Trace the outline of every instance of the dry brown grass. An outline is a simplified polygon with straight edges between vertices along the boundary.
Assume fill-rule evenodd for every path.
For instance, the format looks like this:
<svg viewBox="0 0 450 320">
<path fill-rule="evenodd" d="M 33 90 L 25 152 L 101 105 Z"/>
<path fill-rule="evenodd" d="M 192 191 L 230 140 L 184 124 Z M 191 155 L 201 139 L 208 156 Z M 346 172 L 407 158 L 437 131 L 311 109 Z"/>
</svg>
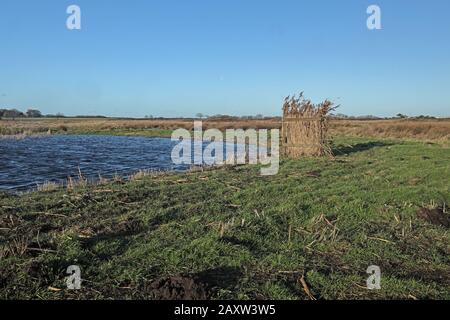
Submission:
<svg viewBox="0 0 450 320">
<path fill-rule="evenodd" d="M 137 181 L 141 180 L 146 177 L 152 174 L 152 171 L 148 170 L 140 170 L 136 172 L 130 175 L 129 175 L 128 179 L 131 181 Z"/>
<path fill-rule="evenodd" d="M 5 258 L 9 256 L 23 256 L 26 252 L 28 250 L 29 244 L 29 238 L 25 236 L 17 236 L 10 241 L 10 243 L 5 243 L 1 245 L 0 246 L 0 257 L 1 259 Z"/>
<path fill-rule="evenodd" d="M 88 131 L 93 130 L 124 130 L 165 129 L 169 130 L 181 128 L 192 129 L 194 119 L 142 119 L 138 120 L 128 119 L 107 119 L 85 118 L 62 118 L 60 119 L 38 119 L 28 120 L 24 119 L 16 120 L 0 120 L 0 134 L 8 135 L 24 133 L 55 132 L 60 132 L 78 130 L 84 130 Z M 271 119 L 251 120 L 244 120 L 240 119 L 234 120 L 203 120 L 203 124 L 205 129 L 212 128 L 222 129 L 233 128 L 240 128 L 244 129 L 251 128 L 276 128 L 280 127 L 280 121 L 276 118 Z"/>
<path fill-rule="evenodd" d="M 407 119 L 395 119 L 391 120 L 333 120 L 331 123 L 331 129 L 334 134 L 341 134 L 351 136 L 377 137 L 386 138 L 393 138 L 419 140 L 430 141 L 443 142 L 447 143 L 450 142 L 450 119 L 423 120 Z"/>
<path fill-rule="evenodd" d="M 67 182 L 66 186 L 68 190 L 72 190 L 76 188 L 77 187 L 84 187 L 88 185 L 88 179 L 84 176 L 83 175 L 80 168 L 78 166 L 78 176 L 74 178 L 70 176 L 67 178 Z"/>
<path fill-rule="evenodd" d="M 302 156 L 318 156 L 331 155 L 331 149 L 327 141 L 328 123 L 328 113 L 333 110 L 331 102 L 327 100 L 317 105 L 313 104 L 310 100 L 304 98 L 301 92 L 298 98 L 294 97 L 286 97 L 283 107 L 282 135 L 283 143 L 283 154 L 288 157 L 298 158 Z"/>
<path fill-rule="evenodd" d="M 193 129 L 193 119 L 144 119 L 140 120 L 120 119 L 74 118 L 59 119 L 0 120 L 0 135 L 20 134 L 25 132 L 35 134 L 35 133 L 60 132 L 111 130 L 129 130 L 164 129 L 170 130 L 178 128 Z M 450 119 L 423 120 L 405 119 L 381 120 L 342 120 L 330 119 L 330 134 L 339 135 L 407 139 L 422 140 L 442 142 L 450 142 Z M 258 129 L 263 128 L 281 128 L 281 118 L 276 118 L 256 120 L 245 120 L 241 119 L 231 120 L 204 120 L 202 126 L 206 129 L 210 128 L 225 129 L 241 128 L 245 129 L 252 128 Z"/>
<path fill-rule="evenodd" d="M 57 190 L 62 185 L 54 182 L 46 182 L 42 184 L 39 184 L 37 187 L 37 191 L 42 192 L 51 192 Z"/>
</svg>

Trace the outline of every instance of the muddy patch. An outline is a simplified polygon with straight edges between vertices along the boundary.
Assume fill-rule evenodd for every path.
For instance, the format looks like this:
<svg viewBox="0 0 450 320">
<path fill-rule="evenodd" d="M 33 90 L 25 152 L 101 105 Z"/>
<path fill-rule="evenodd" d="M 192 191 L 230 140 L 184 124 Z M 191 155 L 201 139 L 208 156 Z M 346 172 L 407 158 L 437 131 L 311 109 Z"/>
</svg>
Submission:
<svg viewBox="0 0 450 320">
<path fill-rule="evenodd" d="M 445 212 L 443 208 L 441 207 L 437 207 L 439 208 L 430 209 L 426 208 L 422 208 L 417 212 L 417 216 L 421 219 L 426 221 L 431 224 L 448 228 L 450 228 L 450 214 Z"/>
<path fill-rule="evenodd" d="M 149 284 L 146 290 L 149 294 L 149 299 L 160 300 L 205 300 L 209 298 L 209 295 L 205 284 L 193 277 L 177 276 L 173 276 L 171 277 L 159 278 Z"/>
</svg>

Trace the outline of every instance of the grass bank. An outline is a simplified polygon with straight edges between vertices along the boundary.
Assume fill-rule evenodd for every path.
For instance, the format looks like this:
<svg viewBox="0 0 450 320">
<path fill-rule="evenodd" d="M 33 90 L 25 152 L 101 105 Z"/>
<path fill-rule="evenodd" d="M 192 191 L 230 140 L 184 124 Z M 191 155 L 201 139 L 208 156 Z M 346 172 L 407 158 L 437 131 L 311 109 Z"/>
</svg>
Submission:
<svg viewBox="0 0 450 320">
<path fill-rule="evenodd" d="M 227 167 L 210 171 L 181 174 L 141 175 L 127 182 L 118 180 L 102 184 L 17 195 L 0 194 L 0 298 L 66 299 L 71 298 L 170 298 L 166 292 L 177 292 L 176 297 L 242 299 L 450 299 L 450 233 L 447 207 L 450 200 L 450 149 L 435 144 L 369 139 L 340 139 L 335 146 L 336 159 L 307 159 L 282 161 L 278 176 L 261 177 L 256 166 Z M 71 265 L 81 266 L 82 290 L 72 291 L 65 289 L 66 268 Z M 379 265 L 382 273 L 381 290 L 366 290 L 366 268 L 371 265 Z"/>
</svg>

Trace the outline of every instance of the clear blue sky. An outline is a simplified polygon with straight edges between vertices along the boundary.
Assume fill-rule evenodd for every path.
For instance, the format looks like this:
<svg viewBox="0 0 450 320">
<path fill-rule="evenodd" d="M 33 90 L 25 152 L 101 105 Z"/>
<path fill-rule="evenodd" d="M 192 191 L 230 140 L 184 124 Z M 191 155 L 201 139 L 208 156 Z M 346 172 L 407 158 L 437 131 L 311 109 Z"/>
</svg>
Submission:
<svg viewBox="0 0 450 320">
<path fill-rule="evenodd" d="M 127 0 L 0 0 L 0 107 L 37 108 L 46 113 L 62 112 L 67 115 L 98 114 L 113 116 L 192 116 L 197 113 L 246 115 L 261 113 L 265 115 L 280 115 L 283 96 L 302 90 L 315 101 L 329 98 L 342 105 L 339 112 L 354 115 L 372 114 L 386 116 L 402 113 L 410 115 L 427 114 L 450 117 L 450 0 L 294 0 L 290 1 L 280 0 Z M 66 7 L 71 4 L 80 5 L 82 13 L 82 31 L 66 30 Z M 369 31 L 366 26 L 366 9 L 371 4 L 380 5 L 382 12 L 382 30 Z"/>
</svg>

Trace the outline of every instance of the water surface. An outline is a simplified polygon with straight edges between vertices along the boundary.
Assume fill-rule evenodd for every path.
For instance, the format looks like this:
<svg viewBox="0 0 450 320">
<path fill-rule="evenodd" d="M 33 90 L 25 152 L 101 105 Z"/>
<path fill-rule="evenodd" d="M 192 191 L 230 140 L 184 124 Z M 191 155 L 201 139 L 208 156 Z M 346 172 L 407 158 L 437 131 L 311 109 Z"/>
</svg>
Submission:
<svg viewBox="0 0 450 320">
<path fill-rule="evenodd" d="M 57 135 L 46 137 L 31 137 L 20 140 L 6 139 L 0 139 L 0 191 L 15 191 L 28 190 L 46 182 L 65 182 L 69 176 L 77 177 L 79 168 L 84 176 L 90 179 L 96 179 L 100 176 L 109 178 L 115 175 L 127 175 L 140 170 L 173 170 L 182 171 L 188 169 L 190 165 L 174 165 L 171 159 L 171 151 L 174 145 L 178 143 L 165 138 L 106 136 L 72 135 Z"/>
</svg>

